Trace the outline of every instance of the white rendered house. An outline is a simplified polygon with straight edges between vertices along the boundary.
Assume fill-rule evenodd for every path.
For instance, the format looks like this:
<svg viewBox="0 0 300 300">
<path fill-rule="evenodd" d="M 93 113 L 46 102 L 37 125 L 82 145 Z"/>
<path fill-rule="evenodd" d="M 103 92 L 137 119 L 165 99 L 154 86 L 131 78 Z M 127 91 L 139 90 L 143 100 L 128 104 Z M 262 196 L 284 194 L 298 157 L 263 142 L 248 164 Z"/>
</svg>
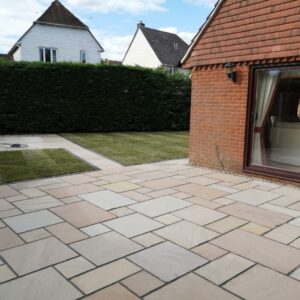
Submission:
<svg viewBox="0 0 300 300">
<path fill-rule="evenodd" d="M 97 64 L 101 62 L 101 54 L 104 50 L 86 25 L 83 23 L 57 0 L 55 0 L 39 19 L 36 20 L 33 24 L 18 41 L 8 53 L 16 61 L 32 61 L 55 62 L 77 62 Z"/>
</svg>

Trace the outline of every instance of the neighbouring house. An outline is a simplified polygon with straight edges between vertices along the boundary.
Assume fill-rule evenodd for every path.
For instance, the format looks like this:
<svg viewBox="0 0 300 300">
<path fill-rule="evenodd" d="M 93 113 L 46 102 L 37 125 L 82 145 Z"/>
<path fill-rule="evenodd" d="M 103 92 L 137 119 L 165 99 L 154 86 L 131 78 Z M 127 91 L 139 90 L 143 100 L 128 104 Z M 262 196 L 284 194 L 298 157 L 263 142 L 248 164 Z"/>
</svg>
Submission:
<svg viewBox="0 0 300 300">
<path fill-rule="evenodd" d="M 196 165 L 227 170 L 235 172 L 245 172 L 300 182 L 300 13 L 299 15 L 300 0 L 255 0 L 251 1 L 231 0 L 220 0 L 209 17 L 196 36 L 182 61 L 185 68 L 192 69 L 192 101 L 191 116 L 190 161 Z"/>
<path fill-rule="evenodd" d="M 86 25 L 82 22 L 57 0 L 55 0 L 45 12 L 33 24 L 16 43 L 9 52 L 15 61 L 31 61 L 54 62 L 77 62 L 97 64 L 101 62 L 101 54 L 104 50 Z"/>
<path fill-rule="evenodd" d="M 176 70 L 180 69 L 180 62 L 189 47 L 178 35 L 146 27 L 144 23 L 140 22 L 137 26 L 137 29 L 129 47 L 124 57 L 123 62 L 124 65 L 145 67 L 152 68 L 164 67 L 172 73 Z"/>
</svg>

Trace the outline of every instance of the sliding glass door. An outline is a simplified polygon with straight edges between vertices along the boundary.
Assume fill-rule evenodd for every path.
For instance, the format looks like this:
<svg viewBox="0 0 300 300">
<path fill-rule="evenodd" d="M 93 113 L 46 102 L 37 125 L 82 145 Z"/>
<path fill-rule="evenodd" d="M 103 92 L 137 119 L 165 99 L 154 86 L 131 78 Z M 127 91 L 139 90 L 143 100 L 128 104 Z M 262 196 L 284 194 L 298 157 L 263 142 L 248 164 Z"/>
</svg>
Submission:
<svg viewBox="0 0 300 300">
<path fill-rule="evenodd" d="M 267 68 L 256 68 L 253 72 L 251 98 L 251 106 L 249 120 L 249 135 L 247 164 L 246 168 L 267 173 L 298 180 L 300 179 L 300 67 L 293 67 Z"/>
</svg>

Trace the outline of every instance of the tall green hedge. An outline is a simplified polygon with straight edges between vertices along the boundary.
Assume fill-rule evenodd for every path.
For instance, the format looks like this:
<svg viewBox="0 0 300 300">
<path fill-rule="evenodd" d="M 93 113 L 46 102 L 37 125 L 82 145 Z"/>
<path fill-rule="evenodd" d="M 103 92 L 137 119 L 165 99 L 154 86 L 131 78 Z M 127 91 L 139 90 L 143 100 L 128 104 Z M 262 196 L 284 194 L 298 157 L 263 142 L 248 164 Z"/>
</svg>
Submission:
<svg viewBox="0 0 300 300">
<path fill-rule="evenodd" d="M 136 131 L 185 130 L 189 127 L 190 93 L 191 88 L 189 78 L 178 75 L 170 75 L 162 71 L 133 67 L 98 65 L 90 65 L 63 63 L 54 64 L 32 63 L 0 62 L 0 133 L 40 133 Z"/>
</svg>

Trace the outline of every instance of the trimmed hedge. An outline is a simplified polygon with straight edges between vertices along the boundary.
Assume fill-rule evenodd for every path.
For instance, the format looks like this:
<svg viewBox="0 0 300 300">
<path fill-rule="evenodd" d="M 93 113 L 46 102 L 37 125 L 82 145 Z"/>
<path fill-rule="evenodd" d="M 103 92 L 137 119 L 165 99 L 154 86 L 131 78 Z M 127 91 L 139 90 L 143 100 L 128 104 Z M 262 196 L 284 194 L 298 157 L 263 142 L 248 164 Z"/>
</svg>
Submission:
<svg viewBox="0 0 300 300">
<path fill-rule="evenodd" d="M 89 65 L 65 63 L 50 64 L 38 63 L 32 63 L 0 62 L 0 133 L 42 133 L 136 131 L 188 130 L 189 126 L 191 87 L 190 79 L 180 74 L 170 75 L 163 71 L 132 67 L 100 65 Z"/>
</svg>

